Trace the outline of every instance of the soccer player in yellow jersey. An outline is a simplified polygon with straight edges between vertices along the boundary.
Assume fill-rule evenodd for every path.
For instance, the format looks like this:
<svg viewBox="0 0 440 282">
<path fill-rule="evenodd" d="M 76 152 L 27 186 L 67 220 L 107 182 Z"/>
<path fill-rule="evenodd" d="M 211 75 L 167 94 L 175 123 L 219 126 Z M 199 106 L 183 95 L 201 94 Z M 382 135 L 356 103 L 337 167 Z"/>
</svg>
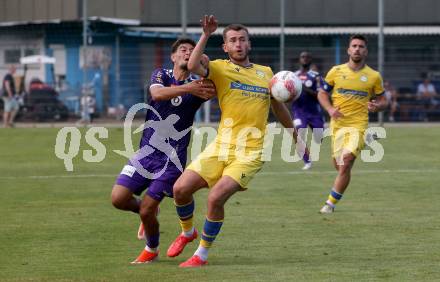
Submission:
<svg viewBox="0 0 440 282">
<path fill-rule="evenodd" d="M 320 213 L 326 214 L 333 213 L 336 203 L 340 200 L 350 181 L 352 167 L 357 156 L 364 146 L 364 133 L 368 125 L 368 111 L 374 112 L 384 110 L 387 106 L 387 102 L 383 94 L 384 92 L 383 84 L 381 74 L 367 66 L 365 62 L 368 53 L 367 46 L 367 39 L 361 35 L 354 35 L 350 37 L 348 51 L 349 61 L 345 64 L 334 66 L 328 73 L 323 82 L 323 86 L 318 95 L 318 100 L 331 117 L 330 127 L 332 132 L 332 141 L 333 159 L 334 165 L 338 173 L 325 205 L 321 208 Z"/>
<path fill-rule="evenodd" d="M 200 61 L 208 39 L 218 26 L 217 20 L 212 16 L 205 16 L 201 21 L 203 32 L 190 58 L 188 65 L 189 70 L 213 81 L 215 85 L 221 110 L 221 118 L 216 139 L 188 166 L 176 182 L 173 188 L 177 213 L 182 227 L 182 232 L 170 246 L 167 253 L 168 257 L 175 257 L 181 253 L 186 244 L 194 240 L 198 235 L 193 225 L 194 200 L 192 195 L 199 189 L 209 187 L 207 213 L 199 246 L 194 255 L 186 261 L 180 264 L 180 267 L 198 267 L 207 264 L 208 251 L 219 232 L 224 218 L 224 205 L 229 198 L 238 191 L 246 189 L 249 182 L 262 167 L 261 153 L 267 120 L 270 106 L 284 127 L 293 129 L 292 121 L 287 107 L 282 103 L 270 98 L 269 83 L 273 75 L 272 70 L 268 67 L 251 63 L 248 55 L 251 49 L 248 31 L 243 25 L 233 24 L 226 27 L 223 32 L 223 51 L 229 55 L 229 60 L 215 60 L 202 65 Z M 293 131 L 295 140 L 297 133 Z"/>
</svg>

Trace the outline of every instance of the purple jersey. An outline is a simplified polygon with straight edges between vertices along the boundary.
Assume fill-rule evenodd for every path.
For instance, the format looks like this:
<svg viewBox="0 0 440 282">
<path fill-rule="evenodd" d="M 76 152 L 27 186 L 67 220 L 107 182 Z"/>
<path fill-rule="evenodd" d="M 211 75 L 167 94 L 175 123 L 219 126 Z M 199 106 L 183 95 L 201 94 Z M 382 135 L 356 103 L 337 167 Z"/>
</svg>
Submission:
<svg viewBox="0 0 440 282">
<path fill-rule="evenodd" d="M 141 148 L 147 145 L 154 149 L 156 148 L 155 144 L 150 144 L 150 140 L 154 133 L 158 134 L 163 136 L 163 140 L 174 148 L 183 167 L 186 165 L 187 149 L 189 144 L 191 133 L 189 132 L 185 135 L 177 140 L 170 138 L 173 132 L 181 132 L 192 126 L 195 114 L 201 105 L 205 100 L 188 93 L 174 98 L 170 100 L 158 101 L 154 101 L 150 99 L 149 104 L 156 112 L 149 109 L 146 114 L 146 123 L 153 121 L 165 120 L 172 114 L 176 115 L 180 118 L 175 123 L 167 128 L 161 128 L 159 130 L 147 127 L 144 128 L 142 138 L 139 144 Z M 165 87 L 171 87 L 180 85 L 191 82 L 198 78 L 191 74 L 185 81 L 179 81 L 174 78 L 172 69 L 167 69 L 159 68 L 152 73 L 149 86 L 157 85 Z M 160 162 L 169 159 L 165 153 L 158 150 L 154 150 L 154 152 L 147 157 L 152 158 Z M 174 165 L 171 161 L 169 165 Z"/>
<path fill-rule="evenodd" d="M 173 197 L 173 186 L 186 164 L 187 150 L 190 139 L 190 130 L 196 112 L 204 100 L 188 93 L 165 101 L 154 101 L 150 99 L 146 115 L 146 119 L 140 144 L 141 149 L 136 154 L 124 167 L 117 179 L 116 183 L 127 188 L 134 194 L 139 195 L 148 188 L 146 194 L 152 198 L 160 202 L 165 196 L 169 197 Z M 197 78 L 192 75 L 183 81 L 177 81 L 173 75 L 173 70 L 169 69 L 157 69 L 153 72 L 150 81 L 145 87 L 150 87 L 154 85 L 161 87 L 171 87 L 188 83 Z"/>
<path fill-rule="evenodd" d="M 322 116 L 322 111 L 319 102 L 316 97 L 309 94 L 303 90 L 300 96 L 292 105 L 292 112 L 293 116 L 300 114 L 308 115 L 313 116 Z M 318 82 L 320 76 L 319 73 L 310 70 L 306 72 L 302 72 L 299 70 L 294 73 L 301 79 L 304 88 L 304 86 L 316 92 L 317 92 L 319 87 Z"/>
</svg>

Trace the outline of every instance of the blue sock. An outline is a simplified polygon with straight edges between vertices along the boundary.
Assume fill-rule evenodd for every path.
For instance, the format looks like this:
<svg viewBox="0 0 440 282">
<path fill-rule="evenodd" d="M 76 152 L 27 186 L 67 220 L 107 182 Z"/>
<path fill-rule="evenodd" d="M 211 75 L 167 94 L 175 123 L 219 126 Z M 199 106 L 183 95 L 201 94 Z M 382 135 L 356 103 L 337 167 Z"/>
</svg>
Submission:
<svg viewBox="0 0 440 282">
<path fill-rule="evenodd" d="M 212 221 L 207 218 L 206 217 L 205 223 L 203 228 L 203 232 L 201 238 L 200 245 L 206 248 L 209 248 L 212 244 L 219 232 L 223 223 L 223 220 L 219 221 Z"/>
<path fill-rule="evenodd" d="M 333 190 L 333 187 L 330 193 L 326 202 L 329 205 L 334 208 L 335 206 L 338 202 L 342 198 L 343 194 L 341 194 Z"/>
<path fill-rule="evenodd" d="M 146 241 L 147 241 L 146 245 L 151 249 L 155 249 L 159 246 L 159 242 L 160 234 L 156 234 L 158 235 L 149 236 L 145 236 L 147 237 Z"/>
<path fill-rule="evenodd" d="M 190 203 L 183 205 L 179 205 L 175 204 L 177 213 L 179 217 L 179 221 L 182 228 L 182 231 L 187 234 L 192 232 L 193 230 L 193 214 L 195 206 L 194 200 L 193 199 Z"/>
</svg>

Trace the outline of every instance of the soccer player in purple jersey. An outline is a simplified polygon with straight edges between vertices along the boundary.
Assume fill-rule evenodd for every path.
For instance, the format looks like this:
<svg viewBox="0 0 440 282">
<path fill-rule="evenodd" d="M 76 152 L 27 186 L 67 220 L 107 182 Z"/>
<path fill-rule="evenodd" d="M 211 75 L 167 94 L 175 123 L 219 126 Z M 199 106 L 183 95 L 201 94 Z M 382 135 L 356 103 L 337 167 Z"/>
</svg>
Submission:
<svg viewBox="0 0 440 282">
<path fill-rule="evenodd" d="M 146 246 L 139 256 L 131 263 L 148 263 L 153 261 L 158 257 L 159 235 L 159 225 L 156 214 L 160 203 L 165 196 L 173 198 L 173 184 L 181 174 L 187 158 L 187 149 L 190 139 L 189 133 L 196 112 L 202 103 L 216 94 L 214 85 L 202 82 L 189 72 L 187 64 L 191 54 L 196 44 L 193 40 L 184 38 L 176 41 L 172 46 L 171 59 L 174 65 L 172 69 L 159 68 L 152 73 L 149 85 L 151 95 L 142 137 L 140 143 L 140 150 L 126 164 L 116 181 L 111 194 L 113 206 L 119 209 L 138 213 L 142 223 L 145 228 Z M 148 188 L 142 200 L 133 196 L 139 196 Z"/>
<path fill-rule="evenodd" d="M 300 53 L 299 59 L 300 69 L 295 72 L 295 73 L 301 80 L 303 84 L 301 96 L 296 101 L 292 103 L 291 111 L 294 119 L 293 122 L 296 129 L 301 133 L 300 129 L 305 130 L 309 127 L 312 129 L 314 141 L 318 143 L 323 132 L 313 131 L 315 129 L 323 129 L 324 123 L 321 107 L 317 98 L 318 91 L 320 86 L 320 74 L 317 72 L 310 69 L 312 62 L 312 56 L 310 52 L 305 51 Z M 312 164 L 309 158 L 309 154 L 304 154 L 303 158 L 304 164 L 303 170 L 307 170 L 311 168 Z"/>
</svg>

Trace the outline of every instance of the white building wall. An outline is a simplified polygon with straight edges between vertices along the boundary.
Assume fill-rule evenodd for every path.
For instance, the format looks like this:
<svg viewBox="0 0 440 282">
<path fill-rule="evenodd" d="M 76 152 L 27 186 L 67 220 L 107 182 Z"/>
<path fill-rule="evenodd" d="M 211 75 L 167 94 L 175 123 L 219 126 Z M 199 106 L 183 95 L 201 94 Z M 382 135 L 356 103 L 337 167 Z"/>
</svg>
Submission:
<svg viewBox="0 0 440 282">
<path fill-rule="evenodd" d="M 25 56 L 29 52 L 33 52 L 33 55 L 44 55 L 44 43 L 43 38 L 29 37 L 25 35 L 17 36 L 19 35 L 0 35 L 1 38 L 0 43 L 0 78 L 2 79 L 7 74 L 10 63 L 8 63 L 8 59 L 6 54 L 8 50 L 20 50 L 20 57 Z M 35 65 L 28 65 L 28 70 L 26 76 L 25 87 L 28 88 L 29 83 L 32 78 L 38 78 L 46 82 L 45 69 L 45 65 Z M 14 64 L 17 68 L 15 76 L 23 76 L 24 72 L 24 66 L 19 63 L 16 60 Z"/>
</svg>

